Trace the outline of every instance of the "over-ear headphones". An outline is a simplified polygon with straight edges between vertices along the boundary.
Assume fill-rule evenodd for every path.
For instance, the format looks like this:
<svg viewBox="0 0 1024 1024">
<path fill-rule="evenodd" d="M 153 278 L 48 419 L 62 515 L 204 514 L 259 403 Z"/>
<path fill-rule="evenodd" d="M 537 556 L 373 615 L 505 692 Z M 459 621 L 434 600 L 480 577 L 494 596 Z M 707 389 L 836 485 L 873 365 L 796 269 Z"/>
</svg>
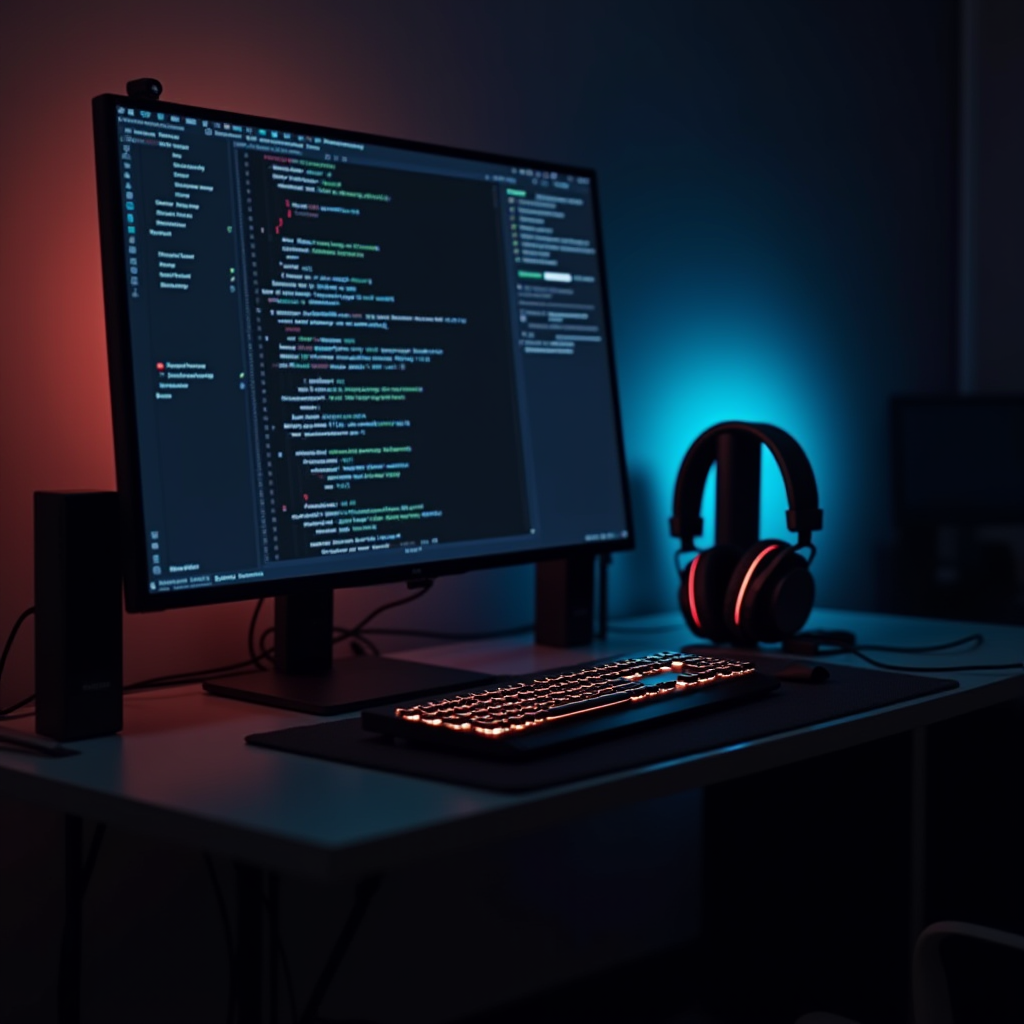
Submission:
<svg viewBox="0 0 1024 1024">
<path fill-rule="evenodd" d="M 712 463 L 718 462 L 715 547 L 700 552 L 680 569 L 680 607 L 693 633 L 718 642 L 730 641 L 741 646 L 781 640 L 798 632 L 809 616 L 814 600 L 814 582 L 809 570 L 814 551 L 810 533 L 823 527 L 816 483 L 809 460 L 795 439 L 783 430 L 769 425 L 732 421 L 716 425 L 699 436 L 685 456 L 676 481 L 671 533 L 682 541 L 676 564 L 683 553 L 697 550 L 693 540 L 704 528 L 699 513 L 704 487 Z M 797 544 L 758 539 L 761 443 L 768 447 L 781 471 L 788 497 L 787 526 L 798 535 Z M 810 549 L 811 560 L 798 553 L 801 548 Z"/>
</svg>

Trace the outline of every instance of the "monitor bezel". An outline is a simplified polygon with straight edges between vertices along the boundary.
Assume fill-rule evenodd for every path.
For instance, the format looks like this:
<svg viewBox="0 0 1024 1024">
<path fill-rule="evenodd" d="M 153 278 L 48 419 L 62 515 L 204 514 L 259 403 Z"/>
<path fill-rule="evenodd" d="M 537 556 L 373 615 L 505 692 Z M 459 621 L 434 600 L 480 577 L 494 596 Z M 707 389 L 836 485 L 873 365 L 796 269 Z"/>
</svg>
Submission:
<svg viewBox="0 0 1024 1024">
<path fill-rule="evenodd" d="M 622 427 L 596 172 L 591 168 L 454 147 L 249 114 L 106 93 L 93 98 L 93 121 L 103 286 L 116 471 L 121 521 L 121 554 L 126 609 L 130 612 L 145 612 L 231 602 L 327 588 L 336 589 L 436 578 L 478 570 L 633 549 L 634 529 Z M 620 480 L 628 536 L 623 538 L 464 557 L 406 565 L 342 571 L 181 590 L 150 591 L 147 578 L 140 463 L 129 317 L 123 217 L 120 189 L 116 118 L 119 105 L 225 122 L 241 118 L 257 127 L 393 147 L 419 152 L 501 163 L 589 177 L 592 191 L 604 317 Z"/>
</svg>

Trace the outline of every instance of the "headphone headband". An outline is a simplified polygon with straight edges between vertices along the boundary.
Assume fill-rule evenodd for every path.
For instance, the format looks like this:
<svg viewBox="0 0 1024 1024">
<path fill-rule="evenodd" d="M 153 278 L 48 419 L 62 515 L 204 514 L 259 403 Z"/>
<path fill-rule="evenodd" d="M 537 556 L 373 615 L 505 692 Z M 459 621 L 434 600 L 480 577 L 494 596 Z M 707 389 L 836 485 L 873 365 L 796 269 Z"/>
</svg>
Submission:
<svg viewBox="0 0 1024 1024">
<path fill-rule="evenodd" d="M 703 532 L 703 522 L 699 513 L 705 483 L 712 464 L 717 460 L 717 438 L 726 433 L 742 433 L 754 436 L 770 450 L 782 474 L 790 507 L 787 512 L 787 527 L 798 534 L 798 546 L 809 544 L 811 532 L 822 528 L 822 512 L 818 505 L 817 487 L 810 463 L 802 449 L 793 437 L 779 428 L 766 424 L 730 421 L 713 426 L 700 435 L 687 452 L 679 471 L 675 488 L 673 514 L 670 524 L 671 534 L 681 538 L 683 551 L 694 550 L 694 538 Z"/>
</svg>

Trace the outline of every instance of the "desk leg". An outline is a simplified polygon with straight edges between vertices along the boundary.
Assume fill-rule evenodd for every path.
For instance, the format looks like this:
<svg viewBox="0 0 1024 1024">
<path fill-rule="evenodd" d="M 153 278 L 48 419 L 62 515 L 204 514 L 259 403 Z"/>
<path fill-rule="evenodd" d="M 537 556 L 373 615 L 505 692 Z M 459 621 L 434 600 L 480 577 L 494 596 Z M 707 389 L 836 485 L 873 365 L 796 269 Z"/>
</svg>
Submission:
<svg viewBox="0 0 1024 1024">
<path fill-rule="evenodd" d="M 80 996 L 82 941 L 83 867 L 83 822 L 81 818 L 73 815 L 65 815 L 64 881 L 65 913 L 59 963 L 58 992 L 58 1019 L 61 1024 L 78 1024 L 80 1017 Z"/>
<path fill-rule="evenodd" d="M 927 726 L 917 726 L 911 732 L 912 758 L 911 775 L 911 863 L 910 882 L 911 888 L 910 913 L 911 951 L 925 923 L 927 822 L 926 817 L 927 791 Z"/>
<path fill-rule="evenodd" d="M 237 926 L 237 945 L 235 970 L 237 989 L 238 1021 L 242 1024 L 260 1024 L 263 1015 L 264 951 L 263 920 L 263 898 L 264 880 L 262 870 L 236 862 L 235 867 L 237 906 L 236 914 Z"/>
</svg>

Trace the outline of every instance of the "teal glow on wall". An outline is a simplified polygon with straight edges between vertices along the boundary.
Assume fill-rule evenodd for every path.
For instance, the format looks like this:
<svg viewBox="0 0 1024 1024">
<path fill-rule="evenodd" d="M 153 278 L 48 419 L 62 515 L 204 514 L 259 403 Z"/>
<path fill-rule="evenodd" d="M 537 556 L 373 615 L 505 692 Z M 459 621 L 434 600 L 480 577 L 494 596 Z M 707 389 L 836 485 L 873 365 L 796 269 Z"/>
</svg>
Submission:
<svg viewBox="0 0 1024 1024">
<path fill-rule="evenodd" d="M 842 538 L 856 535 L 859 506 L 855 466 L 863 457 L 864 429 L 856 414 L 857 399 L 850 385 L 828 387 L 820 383 L 842 376 L 841 360 L 825 338 L 816 345 L 813 325 L 775 310 L 753 309 L 735 312 L 694 309 L 688 317 L 685 303 L 674 313 L 667 309 L 642 328 L 630 326 L 628 344 L 632 358 L 620 369 L 627 448 L 631 464 L 641 544 L 635 559 L 645 564 L 645 571 L 623 573 L 617 581 L 618 599 L 662 608 L 673 603 L 676 585 L 672 554 L 679 545 L 667 529 L 677 469 L 690 443 L 711 424 L 733 419 L 770 423 L 785 429 L 800 442 L 816 471 L 820 503 L 825 512 L 825 529 L 814 537 L 820 553 L 815 566 L 820 591 L 838 604 L 853 582 L 868 590 L 867 567 L 848 560 Z M 782 478 L 771 454 L 762 450 L 761 536 L 793 541 L 784 521 L 788 503 Z M 705 489 L 702 514 L 706 524 L 700 547 L 714 543 L 714 468 Z"/>
</svg>

